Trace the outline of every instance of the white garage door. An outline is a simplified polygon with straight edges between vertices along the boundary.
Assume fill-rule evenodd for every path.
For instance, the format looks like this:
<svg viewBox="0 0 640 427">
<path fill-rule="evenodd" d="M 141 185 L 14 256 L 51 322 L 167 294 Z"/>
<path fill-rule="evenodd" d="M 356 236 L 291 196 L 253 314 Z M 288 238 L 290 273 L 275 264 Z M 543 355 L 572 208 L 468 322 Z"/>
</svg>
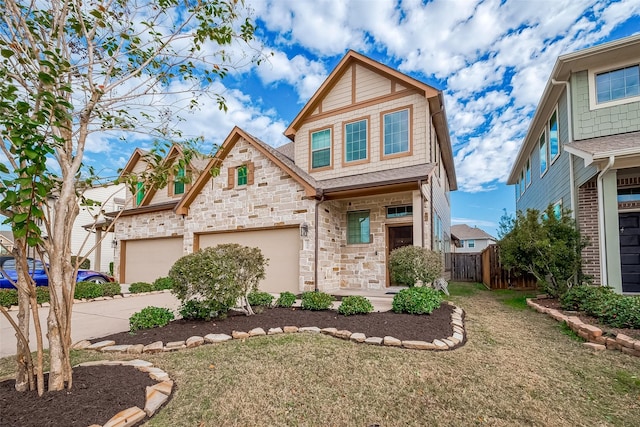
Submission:
<svg viewBox="0 0 640 427">
<path fill-rule="evenodd" d="M 170 269 L 176 261 L 183 256 L 183 237 L 173 237 L 171 238 L 135 240 L 123 242 L 125 246 L 125 263 L 124 276 L 119 279 L 124 283 L 145 282 L 152 283 L 156 278 L 167 276 Z"/>
<path fill-rule="evenodd" d="M 199 235 L 199 247 L 204 248 L 226 243 L 235 243 L 251 247 L 258 247 L 269 261 L 264 279 L 260 282 L 259 287 L 261 291 L 278 293 L 286 291 L 299 293 L 299 260 L 300 240 L 298 228 L 258 230 Z"/>
</svg>

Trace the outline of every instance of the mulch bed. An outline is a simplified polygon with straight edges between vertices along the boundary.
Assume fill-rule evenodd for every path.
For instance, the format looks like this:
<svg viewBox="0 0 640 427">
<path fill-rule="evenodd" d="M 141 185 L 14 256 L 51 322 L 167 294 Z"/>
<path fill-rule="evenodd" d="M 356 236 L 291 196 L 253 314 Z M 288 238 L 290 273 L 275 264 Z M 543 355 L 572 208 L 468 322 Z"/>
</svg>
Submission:
<svg viewBox="0 0 640 427">
<path fill-rule="evenodd" d="M 144 408 L 146 387 L 158 384 L 149 375 L 129 366 L 103 366 L 78 367 L 73 370 L 73 389 L 56 392 L 46 392 L 39 398 L 36 391 L 20 393 L 14 390 L 15 380 L 0 381 L 0 426 L 15 427 L 72 426 L 85 427 L 95 424 L 103 425 L 117 413 L 133 406 Z M 46 374 L 45 387 L 48 379 Z"/>
<path fill-rule="evenodd" d="M 164 327 L 142 330 L 135 333 L 123 332 L 104 337 L 99 340 L 112 340 L 119 344 L 148 344 L 158 341 L 168 342 L 183 341 L 192 336 L 204 336 L 208 334 L 224 334 L 231 335 L 234 330 L 246 332 L 259 327 L 266 331 L 270 328 L 289 326 L 305 327 L 314 326 L 321 328 L 329 327 L 363 333 L 368 337 L 379 337 L 392 336 L 401 340 L 420 340 L 430 342 L 434 340 L 452 336 L 451 315 L 454 307 L 444 304 L 429 315 L 413 315 L 388 312 L 377 312 L 361 315 L 343 316 L 334 311 L 312 311 L 295 308 L 271 308 L 253 316 L 247 316 L 239 312 L 230 312 L 227 318 L 208 322 L 198 321 L 177 320 Z"/>
<path fill-rule="evenodd" d="M 615 336 L 620 333 L 624 334 L 635 339 L 640 339 L 640 330 L 627 328 L 615 328 L 611 326 L 600 323 L 597 318 L 590 316 L 583 312 L 580 312 L 563 310 L 558 298 L 540 298 L 535 300 L 536 303 L 542 306 L 555 309 L 566 315 L 577 316 L 583 322 L 597 327 L 601 329 L 606 336 Z"/>
<path fill-rule="evenodd" d="M 58 426 L 79 426 L 84 427 L 94 424 L 104 424 L 117 413 L 133 406 L 144 408 L 146 387 L 157 383 L 147 375 L 130 366 L 105 366 L 79 367 L 74 369 L 72 389 L 59 392 L 46 392 L 40 399 L 35 392 L 19 393 L 14 390 L 15 380 L 0 381 L 0 426 L 25 427 Z M 420 340 L 429 342 L 452 335 L 451 316 L 454 307 L 444 304 L 430 315 L 412 315 L 387 312 L 378 312 L 365 315 L 343 316 L 334 311 L 314 311 L 278 308 L 268 309 L 254 316 L 246 316 L 240 313 L 230 313 L 227 318 L 208 322 L 176 320 L 165 327 L 139 331 L 133 335 L 127 332 L 115 334 L 91 341 L 114 340 L 118 344 L 149 344 L 156 341 L 168 342 L 185 340 L 193 335 L 202 336 L 213 333 L 231 334 L 234 330 L 247 332 L 258 327 L 265 329 L 288 326 L 305 326 L 330 327 L 363 333 L 368 337 L 374 336 L 379 337 L 392 336 L 401 340 Z"/>
</svg>

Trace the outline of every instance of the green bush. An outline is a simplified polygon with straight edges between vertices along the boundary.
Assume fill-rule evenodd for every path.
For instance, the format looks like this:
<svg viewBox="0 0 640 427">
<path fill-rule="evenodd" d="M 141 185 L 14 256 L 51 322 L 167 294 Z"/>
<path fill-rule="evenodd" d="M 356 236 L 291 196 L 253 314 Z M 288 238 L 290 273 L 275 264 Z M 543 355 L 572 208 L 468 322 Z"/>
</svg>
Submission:
<svg viewBox="0 0 640 427">
<path fill-rule="evenodd" d="M 134 314 L 129 318 L 130 330 L 132 332 L 141 329 L 145 329 L 164 326 L 174 319 L 174 315 L 169 309 L 157 307 L 149 306 Z"/>
<path fill-rule="evenodd" d="M 342 299 L 342 302 L 337 312 L 346 316 L 350 315 L 361 314 L 365 314 L 369 313 L 373 311 L 373 306 L 370 301 L 366 298 L 361 296 L 347 296 Z"/>
<path fill-rule="evenodd" d="M 616 294 L 610 287 L 582 285 L 573 287 L 560 298 L 562 309 L 583 311 L 588 315 L 595 317 L 601 322 L 617 328 L 640 328 L 640 297 L 632 297 Z"/>
<path fill-rule="evenodd" d="M 440 307 L 442 300 L 442 296 L 440 292 L 428 287 L 413 287 L 408 289 L 404 289 L 394 296 L 392 303 L 392 310 L 397 313 L 422 314 L 430 314 L 436 309 Z"/>
<path fill-rule="evenodd" d="M 443 269 L 442 258 L 440 254 L 421 247 L 413 246 L 405 246 L 392 251 L 389 257 L 389 265 L 391 280 L 398 285 L 414 286 L 416 282 L 421 281 L 425 284 L 430 283 L 438 277 L 442 275 Z"/>
<path fill-rule="evenodd" d="M 270 293 L 258 291 L 251 291 L 247 296 L 248 301 L 251 306 L 257 306 L 270 307 L 273 301 L 274 297 Z"/>
<path fill-rule="evenodd" d="M 169 289 L 169 290 L 173 288 L 173 280 L 169 277 L 159 277 L 161 278 L 157 278 L 153 283 L 153 287 L 152 285 L 153 290 L 165 290 Z"/>
<path fill-rule="evenodd" d="M 137 293 L 150 292 L 154 290 L 152 284 L 145 282 L 135 282 L 129 285 L 129 292 L 132 293 Z"/>
<path fill-rule="evenodd" d="M 583 285 L 579 286 L 574 286 L 566 292 L 560 298 L 560 302 L 563 309 L 568 310 L 585 311 L 588 315 L 597 316 L 602 312 L 604 303 L 616 295 L 610 287 Z"/>
<path fill-rule="evenodd" d="M 212 319 L 224 317 L 229 308 L 214 301 L 207 301 L 189 300 L 182 303 L 180 307 L 179 312 L 182 318 L 188 320 L 201 320 L 208 321 Z"/>
<path fill-rule="evenodd" d="M 94 282 L 78 282 L 75 288 L 74 299 L 90 299 L 97 298 L 103 296 L 103 290 L 102 285 Z"/>
<path fill-rule="evenodd" d="M 312 291 L 310 292 L 303 292 L 301 298 L 302 302 L 301 307 L 306 310 L 326 310 L 330 308 L 332 303 L 334 300 L 333 296 L 322 292 L 316 292 Z"/>
<path fill-rule="evenodd" d="M 112 297 L 116 295 L 120 295 L 121 293 L 121 287 L 119 283 L 117 282 L 109 282 L 101 285 L 102 287 L 103 292 L 103 296 L 108 296 Z"/>
<path fill-rule="evenodd" d="M 0 306 L 7 307 L 18 304 L 18 294 L 17 289 L 0 289 Z"/>
<path fill-rule="evenodd" d="M 635 297 L 618 295 L 616 293 L 616 298 L 614 298 L 605 304 L 605 314 L 600 318 L 604 321 L 614 327 L 619 328 L 629 328 L 640 329 L 640 297 L 636 296 Z"/>
<path fill-rule="evenodd" d="M 81 269 L 89 269 L 91 268 L 90 263 L 90 259 L 87 258 L 83 260 L 79 267 Z M 71 258 L 72 267 L 73 266 L 75 267 L 76 262 L 79 257 L 73 256 Z"/>
<path fill-rule="evenodd" d="M 295 294 L 285 291 L 280 294 L 278 300 L 277 298 L 275 305 L 278 307 L 290 308 L 295 302 L 296 298 Z"/>
<path fill-rule="evenodd" d="M 235 305 L 240 298 L 244 298 L 250 291 L 256 289 L 260 280 L 264 278 L 267 261 L 262 254 L 259 248 L 251 248 L 235 244 L 224 244 L 203 249 L 181 258 L 174 264 L 169 273 L 169 277 L 173 280 L 174 284 L 172 291 L 181 301 L 183 305 L 187 302 L 193 300 L 206 303 L 206 307 L 215 307 L 216 311 L 222 314 Z"/>
<path fill-rule="evenodd" d="M 40 304 L 50 301 L 50 297 L 48 285 L 43 287 L 36 287 L 36 295 L 37 303 Z"/>
</svg>

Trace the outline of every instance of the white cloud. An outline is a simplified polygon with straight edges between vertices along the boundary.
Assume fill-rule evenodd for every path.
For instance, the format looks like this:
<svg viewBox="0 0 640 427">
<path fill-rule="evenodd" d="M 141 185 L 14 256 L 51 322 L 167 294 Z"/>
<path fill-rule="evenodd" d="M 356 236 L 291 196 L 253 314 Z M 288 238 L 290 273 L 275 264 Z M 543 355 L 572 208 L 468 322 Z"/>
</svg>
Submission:
<svg viewBox="0 0 640 427">
<path fill-rule="evenodd" d="M 295 88 L 299 96 L 300 101 L 305 101 L 309 99 L 327 77 L 327 72 L 322 62 L 309 60 L 301 55 L 297 55 L 290 59 L 284 52 L 277 51 L 255 69 L 262 82 L 266 84 L 276 84 L 282 81 L 287 83 Z"/>
</svg>

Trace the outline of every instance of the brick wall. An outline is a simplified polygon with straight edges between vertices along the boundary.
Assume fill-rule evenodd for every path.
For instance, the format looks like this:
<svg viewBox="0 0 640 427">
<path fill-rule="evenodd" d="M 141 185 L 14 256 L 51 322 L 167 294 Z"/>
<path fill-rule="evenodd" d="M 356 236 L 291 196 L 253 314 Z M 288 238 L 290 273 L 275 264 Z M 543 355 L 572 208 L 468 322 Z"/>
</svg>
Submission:
<svg viewBox="0 0 640 427">
<path fill-rule="evenodd" d="M 598 207 L 597 186 L 596 179 L 592 179 L 583 185 L 578 190 L 578 226 L 582 235 L 589 238 L 589 245 L 582 251 L 583 261 L 583 270 L 584 274 L 592 276 L 595 284 L 601 284 L 600 272 L 599 249 L 598 224 Z"/>
</svg>

